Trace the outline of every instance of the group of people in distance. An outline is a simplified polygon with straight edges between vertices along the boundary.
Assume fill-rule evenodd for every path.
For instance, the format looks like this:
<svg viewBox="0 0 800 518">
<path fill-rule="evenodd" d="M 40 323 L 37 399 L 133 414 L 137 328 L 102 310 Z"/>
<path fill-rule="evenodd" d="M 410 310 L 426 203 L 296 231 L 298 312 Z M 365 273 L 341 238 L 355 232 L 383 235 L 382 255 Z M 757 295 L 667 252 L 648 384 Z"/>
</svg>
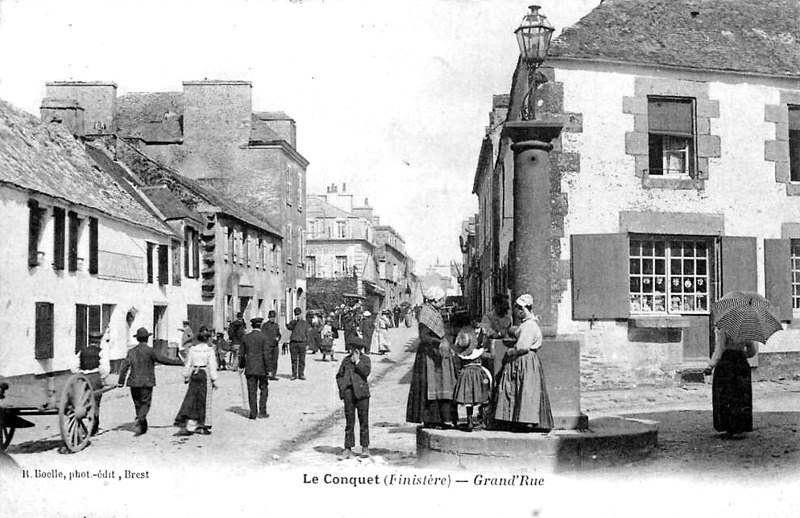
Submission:
<svg viewBox="0 0 800 518">
<path fill-rule="evenodd" d="M 425 291 L 425 302 L 419 313 L 419 343 L 413 368 L 406 415 L 407 421 L 435 428 L 458 427 L 458 406 L 464 406 L 466 413 L 465 431 L 474 430 L 473 409 L 477 406 L 480 410 L 481 418 L 478 427 L 490 423 L 494 428 L 513 431 L 549 431 L 553 426 L 553 420 L 542 367 L 536 352 L 542 344 L 542 335 L 533 311 L 533 298 L 527 293 L 516 299 L 514 308 L 521 324 L 512 327 L 506 298 L 495 296 L 493 313 L 485 316 L 477 331 L 471 327 L 461 328 L 451 345 L 440 310 L 446 295 L 441 288 L 434 286 Z M 513 345 L 503 354 L 503 366 L 493 384 L 493 354 L 485 345 L 498 338 L 509 338 Z"/>
</svg>

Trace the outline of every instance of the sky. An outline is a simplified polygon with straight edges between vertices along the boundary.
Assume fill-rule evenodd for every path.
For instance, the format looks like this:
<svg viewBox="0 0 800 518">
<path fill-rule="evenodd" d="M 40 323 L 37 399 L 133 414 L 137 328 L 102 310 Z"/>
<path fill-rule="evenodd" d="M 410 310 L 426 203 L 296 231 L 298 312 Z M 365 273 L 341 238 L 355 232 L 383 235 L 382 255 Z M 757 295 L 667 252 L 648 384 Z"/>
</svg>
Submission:
<svg viewBox="0 0 800 518">
<path fill-rule="evenodd" d="M 182 80 L 235 79 L 252 81 L 253 111 L 284 111 L 297 122 L 298 150 L 310 163 L 307 173 L 307 194 L 323 194 L 330 183 L 345 184 L 357 201 L 367 197 L 384 224 L 391 225 L 402 235 L 420 274 L 430 264 L 462 259 L 458 244 L 462 221 L 477 213 L 477 198 L 471 192 L 481 141 L 485 133 L 493 94 L 507 94 L 519 52 L 513 32 L 528 10 L 529 2 L 513 0 L 339 0 L 229 0 L 216 2 L 167 0 L 0 0 L 0 98 L 37 115 L 47 80 L 115 81 L 119 95 L 129 92 L 182 91 Z M 599 0 L 543 0 L 538 3 L 558 32 L 575 22 L 599 4 Z"/>
</svg>

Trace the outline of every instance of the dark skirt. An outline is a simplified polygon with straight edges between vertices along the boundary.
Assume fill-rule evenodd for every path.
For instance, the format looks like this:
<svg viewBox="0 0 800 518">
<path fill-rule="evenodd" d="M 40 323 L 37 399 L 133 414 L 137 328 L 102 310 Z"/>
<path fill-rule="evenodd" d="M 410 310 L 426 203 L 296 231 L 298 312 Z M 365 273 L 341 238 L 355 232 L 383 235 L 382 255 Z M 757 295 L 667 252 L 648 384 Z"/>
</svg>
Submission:
<svg viewBox="0 0 800 518">
<path fill-rule="evenodd" d="M 752 431 L 752 392 L 750 367 L 743 351 L 725 350 L 714 371 L 712 389 L 713 423 L 714 429 L 720 432 L 736 433 Z"/>
<path fill-rule="evenodd" d="M 455 415 L 452 400 L 441 399 L 429 400 L 427 382 L 427 355 L 421 351 L 419 344 L 412 370 L 412 375 L 407 406 L 406 421 L 413 423 L 440 424 L 455 422 Z"/>
<path fill-rule="evenodd" d="M 454 393 L 454 401 L 459 404 L 468 405 L 480 405 L 488 402 L 491 396 L 491 380 L 489 374 L 483 369 L 479 363 L 472 363 L 465 366 L 459 374 Z"/>
<path fill-rule="evenodd" d="M 184 426 L 188 420 L 195 420 L 200 427 L 205 426 L 206 416 L 206 401 L 208 388 L 207 375 L 205 369 L 197 369 L 191 375 L 186 394 L 181 407 L 175 419 L 175 426 Z"/>
</svg>

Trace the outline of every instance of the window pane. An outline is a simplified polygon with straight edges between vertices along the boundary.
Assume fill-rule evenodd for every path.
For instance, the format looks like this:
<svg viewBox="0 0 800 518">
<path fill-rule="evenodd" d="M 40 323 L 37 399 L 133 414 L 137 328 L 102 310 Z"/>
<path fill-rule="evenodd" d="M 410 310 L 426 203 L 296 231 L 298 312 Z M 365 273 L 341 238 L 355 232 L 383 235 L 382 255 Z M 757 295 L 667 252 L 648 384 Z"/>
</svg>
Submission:
<svg viewBox="0 0 800 518">
<path fill-rule="evenodd" d="M 693 108 L 691 99 L 676 99 L 652 98 L 648 100 L 648 128 L 650 132 L 672 133 L 685 134 L 693 134 Z"/>
<path fill-rule="evenodd" d="M 694 273 L 694 261 L 690 259 L 686 259 L 688 260 L 684 260 L 683 267 L 683 271 L 684 275 L 693 275 Z"/>
<path fill-rule="evenodd" d="M 641 281 L 640 279 L 636 277 L 632 277 L 630 280 L 630 292 L 633 293 L 637 293 L 641 292 Z"/>
<path fill-rule="evenodd" d="M 641 272 L 640 263 L 640 259 L 630 259 L 630 273 L 633 274 L 638 274 Z"/>
<path fill-rule="evenodd" d="M 665 278 L 663 277 L 656 277 L 655 282 L 655 290 L 658 292 L 663 293 L 666 291 L 666 287 Z"/>
<path fill-rule="evenodd" d="M 649 241 L 647 241 L 642 244 L 642 255 L 645 257 L 651 257 L 653 254 L 653 243 Z"/>
<path fill-rule="evenodd" d="M 682 248 L 680 243 L 672 243 L 670 249 L 670 253 L 672 257 L 681 257 L 682 255 Z"/>
<path fill-rule="evenodd" d="M 654 297 L 654 301 L 653 310 L 656 312 L 664 312 L 666 311 L 665 302 L 665 298 L 662 294 L 662 296 L 657 295 Z"/>
<path fill-rule="evenodd" d="M 642 263 L 643 274 L 648 275 L 652 275 L 654 272 L 654 260 L 652 259 L 644 259 L 643 258 Z"/>
<path fill-rule="evenodd" d="M 655 241 L 654 246 L 655 255 L 659 257 L 664 257 L 665 253 L 665 243 L 663 242 L 656 242 Z"/>
<path fill-rule="evenodd" d="M 656 259 L 655 262 L 655 273 L 657 274 L 661 274 L 661 275 L 665 274 L 665 260 L 663 259 Z"/>
<path fill-rule="evenodd" d="M 649 293 L 653 291 L 653 283 L 651 278 L 647 277 L 646 277 L 642 279 L 642 292 Z"/>
<path fill-rule="evenodd" d="M 641 255 L 641 242 L 637 241 L 631 241 L 630 244 L 630 251 L 629 253 L 630 257 L 636 257 Z"/>
<path fill-rule="evenodd" d="M 705 260 L 698 259 L 696 263 L 696 274 L 699 275 L 706 275 L 706 268 L 707 264 Z"/>
</svg>

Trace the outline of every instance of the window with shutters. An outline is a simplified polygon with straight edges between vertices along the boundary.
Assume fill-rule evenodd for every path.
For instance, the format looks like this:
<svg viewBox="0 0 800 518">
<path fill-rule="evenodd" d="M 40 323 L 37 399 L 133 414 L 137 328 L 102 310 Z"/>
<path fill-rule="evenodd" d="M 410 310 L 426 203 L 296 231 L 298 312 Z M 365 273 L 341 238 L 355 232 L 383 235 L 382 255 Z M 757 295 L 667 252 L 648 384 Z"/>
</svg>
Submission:
<svg viewBox="0 0 800 518">
<path fill-rule="evenodd" d="M 184 233 L 184 273 L 187 278 L 197 278 L 199 275 L 199 234 L 197 230 L 191 227 L 186 227 Z"/>
<path fill-rule="evenodd" d="M 800 309 L 800 240 L 793 239 L 791 242 L 790 256 L 792 291 L 792 309 Z"/>
<path fill-rule="evenodd" d="M 336 237 L 339 238 L 345 238 L 346 236 L 346 222 L 344 221 L 337 221 L 336 224 Z"/>
<path fill-rule="evenodd" d="M 44 224 L 44 218 L 46 210 L 41 208 L 36 200 L 29 200 L 28 204 L 29 208 L 29 226 L 28 263 L 29 267 L 40 266 L 40 255 L 39 253 Z"/>
<path fill-rule="evenodd" d="M 667 240 L 655 238 L 632 239 L 630 240 L 629 257 L 630 309 L 632 314 L 662 313 L 673 314 L 698 313 L 709 313 L 709 244 L 704 240 L 689 240 L 677 239 Z"/>
<path fill-rule="evenodd" d="M 789 142 L 789 152 L 790 180 L 793 182 L 800 182 L 800 106 L 789 105 L 788 110 L 788 114 L 789 130 L 788 134 Z"/>
<path fill-rule="evenodd" d="M 90 333 L 95 332 L 103 332 L 105 328 L 108 324 L 115 305 L 106 304 L 100 305 L 96 305 L 76 304 L 75 347 L 75 353 L 79 352 L 88 345 L 88 338 Z"/>
<path fill-rule="evenodd" d="M 82 260 L 79 256 L 79 248 L 81 228 L 81 221 L 76 212 L 69 212 L 68 215 L 69 228 L 68 241 L 68 267 L 69 271 L 77 271 Z"/>
<path fill-rule="evenodd" d="M 680 176 L 694 177 L 696 160 L 695 147 L 695 133 L 694 100 L 689 98 L 648 97 L 648 137 L 649 175 Z"/>
<path fill-rule="evenodd" d="M 37 360 L 49 359 L 53 358 L 54 346 L 54 307 L 52 303 L 46 302 L 35 302 L 35 348 L 34 355 Z"/>
</svg>

